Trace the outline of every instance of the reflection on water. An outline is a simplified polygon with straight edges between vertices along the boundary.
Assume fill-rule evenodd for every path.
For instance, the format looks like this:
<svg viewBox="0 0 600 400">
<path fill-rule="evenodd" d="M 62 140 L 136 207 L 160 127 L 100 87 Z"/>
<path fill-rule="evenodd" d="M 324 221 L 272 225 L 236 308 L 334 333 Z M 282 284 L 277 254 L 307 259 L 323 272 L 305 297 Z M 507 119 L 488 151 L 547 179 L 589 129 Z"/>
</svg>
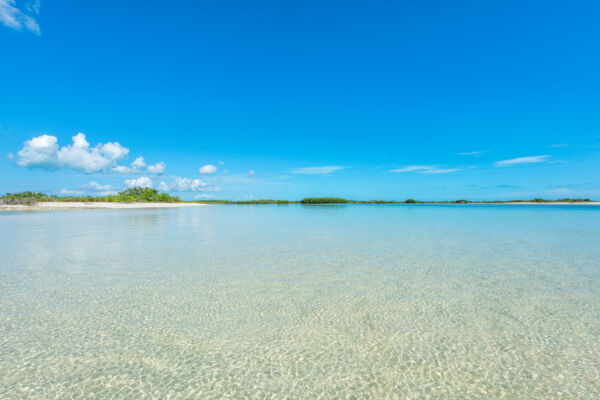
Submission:
<svg viewBox="0 0 600 400">
<path fill-rule="evenodd" d="M 213 206 L 177 209 L 54 211 L 0 214 L 0 398 L 138 398 L 144 395 L 155 398 L 576 398 L 587 399 L 599 397 L 600 365 L 600 208 L 590 207 L 344 205 L 336 207 L 290 206 Z"/>
</svg>

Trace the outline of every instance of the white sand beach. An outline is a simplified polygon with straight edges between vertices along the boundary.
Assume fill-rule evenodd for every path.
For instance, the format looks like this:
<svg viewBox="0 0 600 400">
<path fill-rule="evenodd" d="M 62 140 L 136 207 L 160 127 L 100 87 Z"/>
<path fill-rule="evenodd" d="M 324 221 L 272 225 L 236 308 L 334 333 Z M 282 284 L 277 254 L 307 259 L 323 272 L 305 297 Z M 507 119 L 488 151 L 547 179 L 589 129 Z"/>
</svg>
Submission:
<svg viewBox="0 0 600 400">
<path fill-rule="evenodd" d="M 31 205 L 0 205 L 0 211 L 20 211 L 53 210 L 76 209 L 129 209 L 152 208 L 164 208 L 187 207 L 192 207 L 203 206 L 207 204 L 193 203 L 144 203 L 140 202 L 132 203 L 102 202 L 41 202 Z"/>
</svg>

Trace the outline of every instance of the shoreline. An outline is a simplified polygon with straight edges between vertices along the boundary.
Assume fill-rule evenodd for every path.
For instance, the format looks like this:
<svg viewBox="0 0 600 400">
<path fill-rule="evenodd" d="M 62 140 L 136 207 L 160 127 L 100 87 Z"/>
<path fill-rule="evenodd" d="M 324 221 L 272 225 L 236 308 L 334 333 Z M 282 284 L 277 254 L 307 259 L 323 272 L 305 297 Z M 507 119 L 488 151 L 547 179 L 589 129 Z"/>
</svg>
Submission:
<svg viewBox="0 0 600 400">
<path fill-rule="evenodd" d="M 30 205 L 0 205 L 0 211 L 27 211 L 83 209 L 135 209 L 158 208 L 170 208 L 187 207 L 204 206 L 208 204 L 196 203 L 161 203 L 157 202 L 153 203 L 147 202 L 124 203 L 110 202 L 40 202 Z"/>
<path fill-rule="evenodd" d="M 115 202 L 41 202 L 30 205 L 0 205 L 0 211 L 31 211 L 54 210 L 70 210 L 93 209 L 138 209 L 161 208 L 169 208 L 192 207 L 211 205 L 213 203 L 191 202 L 173 203 L 147 202 L 121 203 Z M 472 202 L 464 204 L 456 204 L 457 205 L 533 205 L 550 206 L 557 205 L 580 206 L 600 206 L 600 201 L 593 201 L 589 202 L 549 202 L 545 203 L 541 202 Z M 456 203 L 433 202 L 411 204 L 401 203 L 394 203 L 392 204 L 421 205 L 454 205 Z M 362 204 L 367 204 L 378 205 L 378 203 L 359 203 L 348 202 L 339 205 Z M 234 203 L 215 203 L 213 204 L 234 205 L 238 205 Z M 323 204 L 313 204 L 317 206 Z M 383 206 L 387 203 L 381 203 Z"/>
</svg>

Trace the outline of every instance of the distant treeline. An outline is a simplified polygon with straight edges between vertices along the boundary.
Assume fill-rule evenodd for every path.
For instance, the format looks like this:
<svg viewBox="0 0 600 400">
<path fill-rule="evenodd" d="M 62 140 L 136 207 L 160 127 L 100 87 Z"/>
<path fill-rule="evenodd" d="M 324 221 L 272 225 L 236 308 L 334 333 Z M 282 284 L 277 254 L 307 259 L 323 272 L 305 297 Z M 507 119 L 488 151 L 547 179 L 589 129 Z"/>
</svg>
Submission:
<svg viewBox="0 0 600 400">
<path fill-rule="evenodd" d="M 55 196 L 51 196 L 38 192 L 37 193 L 28 191 L 17 193 L 8 193 L 0 198 L 0 204 L 21 204 L 28 205 L 40 202 L 46 202 L 50 201 L 57 202 L 118 202 L 122 203 L 143 202 L 181 202 L 180 198 L 176 196 L 172 196 L 166 193 L 161 193 L 157 190 L 148 188 L 134 187 L 125 190 L 114 195 L 100 196 L 69 196 L 63 197 Z"/>
<path fill-rule="evenodd" d="M 485 204 L 508 203 L 555 203 L 566 202 L 571 203 L 588 202 L 592 201 L 588 198 L 565 198 L 553 200 L 549 200 L 538 198 L 528 200 L 490 201 L 471 201 L 463 199 L 447 201 L 421 201 L 409 198 L 409 199 L 402 201 L 370 200 L 366 201 L 350 200 L 342 198 L 330 197 L 312 197 L 310 198 L 305 198 L 299 201 L 277 200 L 251 200 L 241 201 L 219 200 L 200 200 L 195 202 L 201 203 L 222 204 L 238 204 L 242 205 L 247 204 L 303 204 L 311 205 L 328 204 Z"/>
<path fill-rule="evenodd" d="M 140 202 L 182 202 L 179 197 L 160 192 L 155 189 L 136 187 L 125 190 L 114 195 L 100 196 L 68 196 L 64 197 L 54 196 L 49 196 L 43 193 L 26 191 L 19 193 L 8 193 L 0 198 L 0 204 L 31 204 L 48 201 L 69 202 L 119 202 L 123 203 Z M 294 204 L 316 205 L 331 204 L 484 204 L 507 203 L 559 203 L 564 202 L 571 203 L 590 202 L 590 198 L 566 198 L 551 200 L 536 198 L 529 200 L 487 201 L 471 201 L 462 199 L 450 201 L 421 201 L 409 198 L 403 201 L 392 201 L 378 200 L 360 201 L 334 197 L 309 197 L 299 201 L 277 200 L 252 200 L 240 201 L 218 200 L 198 200 L 197 203 L 250 205 L 255 204 L 275 204 L 279 205 Z"/>
</svg>

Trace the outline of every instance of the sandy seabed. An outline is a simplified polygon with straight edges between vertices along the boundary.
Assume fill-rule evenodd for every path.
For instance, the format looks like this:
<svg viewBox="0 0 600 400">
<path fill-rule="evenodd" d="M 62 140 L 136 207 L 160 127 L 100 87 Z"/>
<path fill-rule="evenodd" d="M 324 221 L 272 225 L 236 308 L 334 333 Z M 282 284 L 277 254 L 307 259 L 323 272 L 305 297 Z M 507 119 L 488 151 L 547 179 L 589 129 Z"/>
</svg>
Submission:
<svg viewBox="0 0 600 400">
<path fill-rule="evenodd" d="M 143 202 L 131 203 L 101 202 L 41 202 L 33 205 L 0 205 L 0 211 L 43 210 L 83 209 L 127 209 L 150 208 L 163 208 L 186 207 L 191 207 L 202 206 L 206 204 L 194 203 L 141 203 Z"/>
</svg>

